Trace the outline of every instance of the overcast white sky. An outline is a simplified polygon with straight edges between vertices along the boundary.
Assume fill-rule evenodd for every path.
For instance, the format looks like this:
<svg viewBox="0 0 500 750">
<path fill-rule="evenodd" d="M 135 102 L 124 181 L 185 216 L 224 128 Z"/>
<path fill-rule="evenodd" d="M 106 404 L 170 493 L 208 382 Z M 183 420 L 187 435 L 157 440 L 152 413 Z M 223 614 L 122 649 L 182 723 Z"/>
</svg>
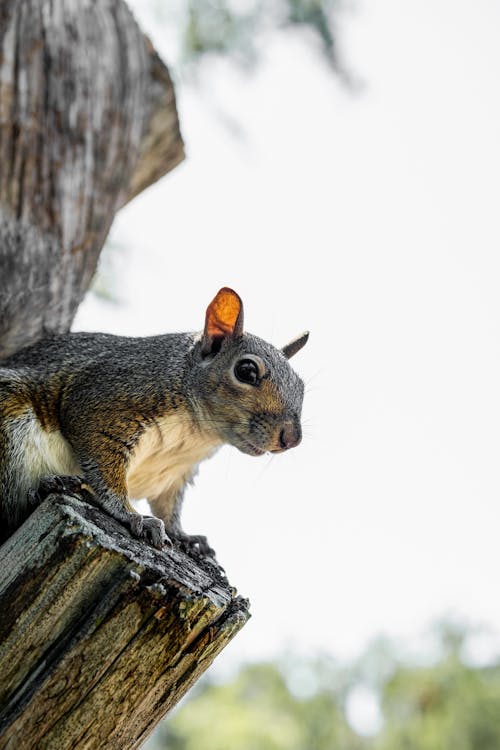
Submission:
<svg viewBox="0 0 500 750">
<path fill-rule="evenodd" d="M 253 619 L 220 658 L 221 666 L 243 658 L 268 656 L 291 644 L 305 653 L 323 648 L 345 659 L 357 653 L 381 632 L 409 641 L 435 618 L 450 613 L 500 629 L 499 573 L 500 569 L 500 303 L 499 299 L 500 65 L 500 5 L 492 0 L 359 0 L 357 12 L 344 15 L 341 26 L 345 57 L 367 83 L 362 96 L 353 97 L 343 90 L 309 42 L 296 33 L 268 38 L 264 47 L 264 63 L 251 78 L 223 63 L 207 66 L 199 87 L 179 90 L 179 108 L 188 161 L 121 211 L 111 236 L 128 248 L 119 258 L 118 290 L 125 303 L 116 308 L 88 297 L 74 327 L 133 334 L 201 329 L 207 304 L 221 285 L 231 285 L 243 296 L 247 329 L 279 345 L 309 327 L 311 342 L 293 361 L 308 385 L 305 403 L 305 440 L 287 455 L 254 459 L 227 447 L 201 468 L 196 487 L 188 491 L 183 512 L 186 530 L 207 534 L 234 585 L 252 601 Z M 161 31 L 148 14 L 145 0 L 130 3 L 167 62 L 170 54 Z M 244 133 L 235 137 L 216 112 L 232 117 Z"/>
</svg>

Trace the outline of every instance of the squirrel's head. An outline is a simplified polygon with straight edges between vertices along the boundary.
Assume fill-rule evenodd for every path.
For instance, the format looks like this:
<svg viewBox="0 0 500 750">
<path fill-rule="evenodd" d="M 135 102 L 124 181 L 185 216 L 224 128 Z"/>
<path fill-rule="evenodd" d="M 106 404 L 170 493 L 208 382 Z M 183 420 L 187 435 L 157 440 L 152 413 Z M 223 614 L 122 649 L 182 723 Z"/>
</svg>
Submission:
<svg viewBox="0 0 500 750">
<path fill-rule="evenodd" d="M 241 299 L 232 289 L 222 288 L 207 308 L 204 331 L 196 342 L 193 353 L 197 366 L 191 370 L 191 388 L 199 418 L 216 431 L 222 440 L 251 455 L 261 455 L 267 451 L 281 452 L 299 444 L 302 435 L 300 422 L 304 389 L 304 383 L 287 362 L 307 341 L 309 333 L 303 334 L 280 350 L 259 338 L 243 331 L 243 305 Z"/>
</svg>

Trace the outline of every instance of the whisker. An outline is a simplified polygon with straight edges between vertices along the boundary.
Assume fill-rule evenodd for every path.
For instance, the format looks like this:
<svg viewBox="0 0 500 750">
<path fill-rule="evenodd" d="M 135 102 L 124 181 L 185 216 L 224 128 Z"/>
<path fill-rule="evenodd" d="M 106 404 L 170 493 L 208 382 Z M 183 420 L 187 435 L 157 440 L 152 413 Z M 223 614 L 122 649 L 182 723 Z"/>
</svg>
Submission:
<svg viewBox="0 0 500 750">
<path fill-rule="evenodd" d="M 275 457 L 273 454 L 270 454 L 268 460 L 257 477 L 256 481 L 261 481 L 264 474 L 266 474 L 272 462 Z"/>
<path fill-rule="evenodd" d="M 306 386 L 310 384 L 310 382 L 316 378 L 323 372 L 322 368 L 318 369 L 318 370 L 305 380 L 304 381 Z"/>
</svg>

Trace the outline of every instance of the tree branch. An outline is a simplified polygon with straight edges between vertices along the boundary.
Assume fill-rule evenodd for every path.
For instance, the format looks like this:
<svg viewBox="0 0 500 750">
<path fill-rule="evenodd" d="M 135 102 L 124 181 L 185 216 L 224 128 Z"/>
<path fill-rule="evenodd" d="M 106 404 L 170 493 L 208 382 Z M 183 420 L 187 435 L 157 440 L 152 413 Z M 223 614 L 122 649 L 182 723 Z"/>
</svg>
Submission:
<svg viewBox="0 0 500 750">
<path fill-rule="evenodd" d="M 140 29 L 123 0 L 0 0 L 0 359 L 41 337 L 46 332 L 66 332 L 94 274 L 101 249 L 117 209 L 183 159 L 183 151 L 172 83 L 167 70 Z"/>
</svg>

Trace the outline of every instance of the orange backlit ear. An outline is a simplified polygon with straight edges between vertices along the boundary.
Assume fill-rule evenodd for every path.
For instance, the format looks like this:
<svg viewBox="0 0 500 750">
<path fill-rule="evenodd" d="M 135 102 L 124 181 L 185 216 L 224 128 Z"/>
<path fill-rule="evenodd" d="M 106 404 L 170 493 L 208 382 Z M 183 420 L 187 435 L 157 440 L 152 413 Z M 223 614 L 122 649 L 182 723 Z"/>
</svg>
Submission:
<svg viewBox="0 0 500 750">
<path fill-rule="evenodd" d="M 224 286 L 217 294 L 208 307 L 206 313 L 205 326 L 202 341 L 202 350 L 205 355 L 214 351 L 214 345 L 219 349 L 223 339 L 236 337 L 242 335 L 243 331 L 243 304 L 241 299 L 235 291 Z"/>
</svg>

